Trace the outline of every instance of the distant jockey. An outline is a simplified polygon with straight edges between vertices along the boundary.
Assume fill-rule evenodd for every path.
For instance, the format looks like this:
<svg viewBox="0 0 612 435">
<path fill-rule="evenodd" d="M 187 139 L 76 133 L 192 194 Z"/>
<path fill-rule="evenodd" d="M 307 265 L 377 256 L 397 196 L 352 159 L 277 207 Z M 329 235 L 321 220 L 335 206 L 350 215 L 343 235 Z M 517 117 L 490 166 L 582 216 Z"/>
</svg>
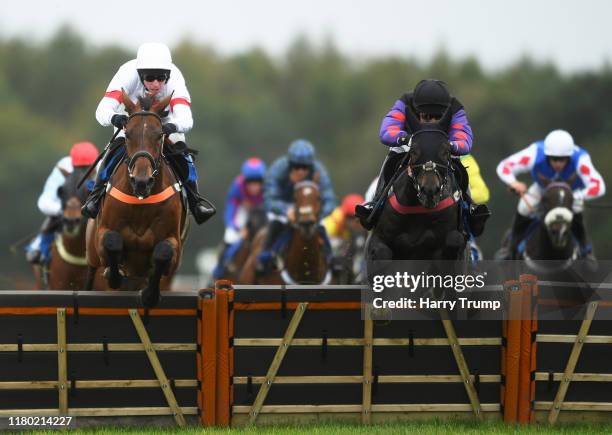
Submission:
<svg viewBox="0 0 612 435">
<path fill-rule="evenodd" d="M 227 194 L 225 206 L 224 219 L 225 226 L 224 241 L 223 247 L 220 254 L 218 264 L 213 273 L 213 279 L 221 279 L 225 265 L 232 256 L 227 253 L 235 253 L 234 247 L 242 241 L 246 236 L 246 225 L 249 211 L 255 207 L 263 206 L 263 181 L 266 171 L 266 165 L 260 158 L 252 157 L 245 161 L 242 165 L 240 174 L 234 178 Z"/>
<path fill-rule="evenodd" d="M 521 196 L 512 228 L 510 248 L 507 259 L 516 258 L 516 249 L 536 215 L 544 188 L 549 182 L 562 181 L 569 183 L 574 195 L 573 210 L 572 231 L 579 243 L 582 257 L 592 261 L 595 259 L 592 246 L 588 239 L 585 229 L 583 215 L 584 201 L 597 198 L 605 194 L 605 184 L 603 178 L 595 168 L 587 151 L 574 143 L 572 136 L 566 130 L 554 130 L 547 135 L 545 139 L 533 143 L 526 148 L 501 161 L 497 167 L 497 173 L 501 180 Z M 517 180 L 516 175 L 529 172 L 534 182 L 528 189 L 526 184 Z"/>
<path fill-rule="evenodd" d="M 406 122 L 406 112 L 409 107 L 418 117 L 421 123 L 437 122 L 441 119 L 446 110 L 450 110 L 452 115 L 448 133 L 451 146 L 451 154 L 457 156 L 469 154 L 472 147 L 472 131 L 464 107 L 455 97 L 451 95 L 445 83 L 439 80 L 427 79 L 419 82 L 413 92 L 404 93 L 395 103 L 383 120 L 380 129 L 380 139 L 382 143 L 390 148 L 380 172 L 374 197 L 372 201 L 357 207 L 356 214 L 365 228 L 372 229 L 383 206 L 374 209 L 374 205 L 378 202 L 397 169 L 402 159 L 409 150 L 408 144 L 411 133 Z M 474 216 L 486 215 L 490 214 L 485 205 L 477 206 L 470 204 L 470 213 Z M 467 201 L 471 202 L 468 193 L 464 192 Z"/>
<path fill-rule="evenodd" d="M 335 209 L 336 201 L 331 181 L 326 169 L 319 161 L 315 160 L 315 148 L 308 140 L 298 139 L 290 144 L 287 155 L 276 160 L 271 166 L 264 179 L 264 203 L 268 216 L 269 223 L 266 237 L 262 250 L 258 256 L 256 268 L 258 275 L 270 270 L 275 253 L 272 252 L 272 248 L 279 235 L 287 228 L 287 224 L 295 220 L 295 210 L 293 205 L 294 195 L 294 185 L 300 181 L 309 180 L 318 180 L 321 198 L 321 220 Z"/>
<path fill-rule="evenodd" d="M 340 206 L 336 207 L 332 213 L 323 219 L 323 223 L 333 248 L 342 243 L 347 241 L 356 233 L 364 232 L 363 228 L 355 216 L 355 207 L 365 201 L 362 195 L 354 193 L 345 196 Z"/>
<path fill-rule="evenodd" d="M 41 226 L 39 233 L 26 248 L 26 258 L 30 263 L 35 264 L 46 263 L 50 257 L 50 247 L 55 237 L 55 233 L 58 229 L 61 222 L 62 208 L 62 201 L 58 194 L 59 188 L 63 186 L 67 176 L 72 173 L 74 168 L 82 166 L 88 167 L 95 161 L 99 154 L 99 152 L 95 145 L 89 142 L 80 142 L 73 145 L 68 156 L 61 158 L 54 167 L 51 173 L 46 180 L 43 191 L 40 196 L 37 203 L 39 209 L 46 217 Z"/>
<path fill-rule="evenodd" d="M 82 209 L 82 213 L 89 218 L 94 218 L 98 215 L 100 201 L 105 192 L 106 186 L 114 170 L 125 154 L 125 144 L 124 129 L 128 120 L 122 101 L 122 89 L 134 103 L 140 97 L 148 97 L 158 101 L 172 94 L 168 109 L 167 115 L 163 119 L 163 132 L 172 144 L 171 150 L 164 148 L 165 155 L 185 188 L 190 210 L 196 222 L 200 225 L 214 215 L 215 211 L 206 200 L 199 196 L 197 183 L 198 177 L 193 160 L 192 152 L 185 143 L 185 133 L 192 129 L 193 123 L 191 108 L 191 99 L 181 72 L 172 62 L 170 51 L 166 45 L 158 43 L 145 43 L 139 47 L 136 58 L 123 64 L 112 79 L 96 111 L 96 118 L 103 127 L 112 125 L 121 131 L 111 145 L 110 151 L 106 153 L 98 173 L 95 185 L 86 203 Z"/>
</svg>

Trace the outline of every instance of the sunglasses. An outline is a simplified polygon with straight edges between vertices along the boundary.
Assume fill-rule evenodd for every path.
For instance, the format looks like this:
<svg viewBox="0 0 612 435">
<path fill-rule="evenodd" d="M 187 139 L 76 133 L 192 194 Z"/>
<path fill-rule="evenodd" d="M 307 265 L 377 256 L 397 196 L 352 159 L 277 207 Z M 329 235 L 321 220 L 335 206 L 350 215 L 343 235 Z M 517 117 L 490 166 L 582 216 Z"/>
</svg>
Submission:
<svg viewBox="0 0 612 435">
<path fill-rule="evenodd" d="M 167 79 L 167 75 L 163 74 L 158 75 L 148 74 L 143 76 L 143 80 L 148 82 L 159 81 L 166 81 Z"/>
<path fill-rule="evenodd" d="M 309 170 L 310 168 L 310 166 L 309 165 L 301 164 L 291 164 L 290 168 L 293 170 Z"/>
<path fill-rule="evenodd" d="M 569 157 L 563 156 L 549 156 L 550 161 L 568 161 L 569 159 Z"/>
</svg>

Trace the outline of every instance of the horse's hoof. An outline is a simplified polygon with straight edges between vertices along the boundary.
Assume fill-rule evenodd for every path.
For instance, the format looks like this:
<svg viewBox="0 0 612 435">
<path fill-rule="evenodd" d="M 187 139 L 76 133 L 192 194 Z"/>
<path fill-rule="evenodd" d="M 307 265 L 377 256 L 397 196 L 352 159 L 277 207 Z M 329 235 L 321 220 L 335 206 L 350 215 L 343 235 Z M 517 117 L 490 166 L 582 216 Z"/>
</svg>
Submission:
<svg viewBox="0 0 612 435">
<path fill-rule="evenodd" d="M 114 278 L 110 267 L 105 267 L 103 274 L 103 278 L 107 281 L 110 288 L 115 289 L 119 289 L 121 286 L 126 275 L 122 269 L 118 268 L 118 275 Z"/>
<path fill-rule="evenodd" d="M 154 291 L 148 288 L 140 291 L 140 296 L 143 307 L 150 308 L 155 307 L 159 303 L 160 297 L 160 290 Z"/>
</svg>

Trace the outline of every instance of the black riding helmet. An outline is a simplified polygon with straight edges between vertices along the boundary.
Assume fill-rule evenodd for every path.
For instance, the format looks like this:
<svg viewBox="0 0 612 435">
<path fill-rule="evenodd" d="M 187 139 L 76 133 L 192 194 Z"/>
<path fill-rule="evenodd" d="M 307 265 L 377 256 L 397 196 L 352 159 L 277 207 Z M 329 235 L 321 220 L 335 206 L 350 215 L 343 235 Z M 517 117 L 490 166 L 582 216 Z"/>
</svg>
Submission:
<svg viewBox="0 0 612 435">
<path fill-rule="evenodd" d="M 421 112 L 427 114 L 441 116 L 451 103 L 451 96 L 447 86 L 443 81 L 432 79 L 427 79 L 419 82 L 416 86 L 413 93 L 413 104 L 417 112 Z"/>
</svg>

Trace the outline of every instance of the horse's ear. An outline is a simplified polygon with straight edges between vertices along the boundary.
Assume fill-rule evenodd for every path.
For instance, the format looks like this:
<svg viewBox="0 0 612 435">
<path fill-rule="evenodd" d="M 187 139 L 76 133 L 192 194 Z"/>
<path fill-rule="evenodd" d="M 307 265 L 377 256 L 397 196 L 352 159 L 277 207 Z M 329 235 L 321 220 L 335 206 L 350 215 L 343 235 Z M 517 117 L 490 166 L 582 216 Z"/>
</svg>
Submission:
<svg viewBox="0 0 612 435">
<path fill-rule="evenodd" d="M 449 105 L 438 122 L 438 126 L 445 132 L 449 130 L 450 124 L 452 117 L 451 105 Z"/>
<path fill-rule="evenodd" d="M 413 134 L 417 132 L 417 131 L 421 129 L 421 124 L 416 114 L 413 110 L 411 104 L 407 104 L 406 107 L 405 113 L 406 117 L 406 123 L 410 129 L 410 132 Z"/>
<path fill-rule="evenodd" d="M 122 101 L 125 107 L 126 112 L 131 115 L 131 114 L 136 112 L 139 110 L 139 106 L 133 102 L 125 91 L 126 90 L 122 89 Z"/>
<path fill-rule="evenodd" d="M 169 95 L 157 102 L 152 105 L 151 110 L 151 111 L 156 113 L 161 116 L 165 109 L 167 107 L 171 100 L 174 92 L 173 93 Z"/>
</svg>

